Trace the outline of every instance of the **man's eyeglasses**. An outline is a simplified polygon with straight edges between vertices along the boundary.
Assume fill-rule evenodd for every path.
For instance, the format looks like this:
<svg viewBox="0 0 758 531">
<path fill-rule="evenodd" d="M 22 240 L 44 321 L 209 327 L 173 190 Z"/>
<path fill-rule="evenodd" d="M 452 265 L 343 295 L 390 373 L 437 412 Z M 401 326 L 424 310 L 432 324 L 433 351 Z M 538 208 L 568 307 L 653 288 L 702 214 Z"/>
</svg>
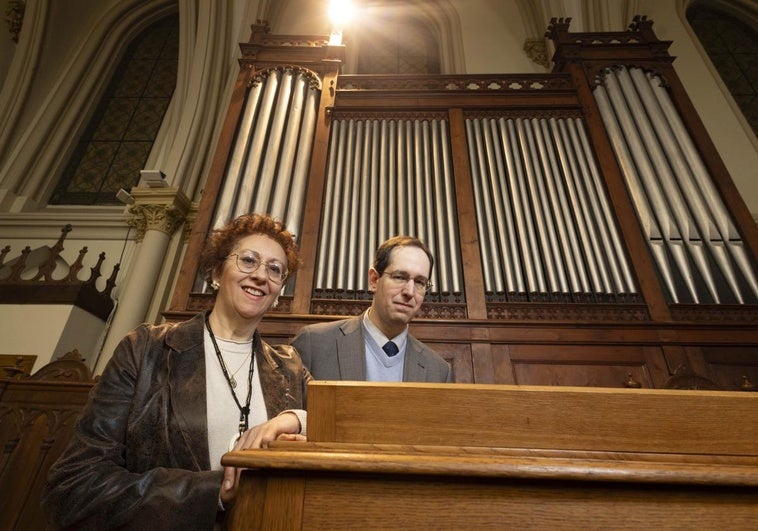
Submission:
<svg viewBox="0 0 758 531">
<path fill-rule="evenodd" d="M 394 286 L 399 287 L 405 285 L 412 280 L 416 292 L 420 294 L 424 294 L 432 289 L 432 284 L 428 279 L 421 277 L 411 278 L 409 274 L 403 271 L 395 271 L 389 272 L 385 271 L 382 275 L 387 275 Z"/>
<path fill-rule="evenodd" d="M 253 273 L 259 269 L 261 265 L 265 265 L 265 269 L 269 280 L 278 283 L 283 283 L 287 277 L 288 273 L 286 266 L 277 260 L 271 260 L 263 262 L 261 255 L 258 252 L 250 250 L 244 250 L 237 253 L 231 253 L 229 257 L 236 256 L 235 262 L 238 269 L 242 272 L 248 274 Z"/>
</svg>

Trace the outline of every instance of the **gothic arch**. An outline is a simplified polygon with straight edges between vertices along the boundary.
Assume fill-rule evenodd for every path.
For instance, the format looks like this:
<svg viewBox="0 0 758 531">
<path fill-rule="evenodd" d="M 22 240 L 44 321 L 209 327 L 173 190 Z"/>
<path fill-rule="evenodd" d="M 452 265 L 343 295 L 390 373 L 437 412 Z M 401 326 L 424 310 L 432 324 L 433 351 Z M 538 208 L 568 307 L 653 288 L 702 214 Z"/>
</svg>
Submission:
<svg viewBox="0 0 758 531">
<path fill-rule="evenodd" d="M 33 209 L 43 203 L 57 180 L 58 169 L 69 153 L 76 135 L 70 134 L 86 125 L 90 107 L 98 98 L 110 77 L 114 57 L 130 42 L 132 36 L 156 20 L 176 10 L 176 3 L 169 0 L 133 0 L 106 11 L 92 33 L 82 40 L 82 46 L 67 64 L 63 65 L 61 79 L 55 91 L 49 95 L 16 139 L 11 139 L 8 131 L 4 130 L 1 142 L 13 140 L 21 147 L 3 157 L 7 161 L 0 169 L 0 188 L 8 191 L 21 201 L 13 201 L 14 209 L 23 210 Z M 15 71 L 21 79 L 32 79 L 42 67 L 39 62 L 41 54 L 36 54 Z M 27 21 L 33 26 L 25 30 L 27 34 L 44 36 L 50 29 L 44 17 L 34 17 Z M 4 101 L 11 116 L 18 117 L 26 102 L 22 97 L 15 104 Z M 16 69 L 16 62 L 24 57 L 14 58 L 12 68 Z"/>
<path fill-rule="evenodd" d="M 434 2 L 419 0 L 395 0 L 397 4 L 417 18 L 426 21 L 439 46 L 440 67 L 443 74 L 466 73 L 463 43 L 463 36 L 457 10 L 449 0 L 438 0 Z M 264 18 L 276 32 L 286 32 L 281 27 L 283 15 L 293 0 L 281 0 L 277 2 L 267 2 L 265 7 L 259 11 L 259 16 Z M 354 73 L 357 62 L 357 47 L 348 45 L 346 65 L 343 69 L 343 73 Z M 366 0 L 360 3 L 360 7 L 369 8 L 378 3 L 373 0 Z M 381 4 L 385 6 L 393 2 L 385 0 Z M 329 30 L 324 27 L 324 33 Z"/>
</svg>

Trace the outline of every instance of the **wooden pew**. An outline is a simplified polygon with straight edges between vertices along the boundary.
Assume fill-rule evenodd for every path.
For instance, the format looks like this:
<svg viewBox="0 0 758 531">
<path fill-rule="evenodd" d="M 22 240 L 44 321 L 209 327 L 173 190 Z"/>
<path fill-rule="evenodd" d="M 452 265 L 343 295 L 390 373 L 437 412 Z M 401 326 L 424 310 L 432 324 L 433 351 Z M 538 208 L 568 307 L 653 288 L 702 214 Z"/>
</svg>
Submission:
<svg viewBox="0 0 758 531">
<path fill-rule="evenodd" d="M 78 352 L 74 351 L 46 365 L 31 376 L 14 373 L 13 377 L 0 378 L 0 446 L 3 450 L 0 467 L 0 528 L 4 531 L 31 531 L 47 529 L 46 517 L 40 506 L 40 500 L 48 469 L 65 448 L 73 432 L 74 423 L 86 402 L 90 390 L 94 382 L 90 372 Z"/>
<path fill-rule="evenodd" d="M 273 443 L 269 449 L 228 453 L 223 459 L 224 464 L 249 468 L 242 475 L 238 498 L 226 520 L 230 529 L 634 529 L 650 528 L 753 529 L 758 519 L 758 394 L 736 392 L 473 385 L 389 384 L 343 382 L 314 382 L 308 386 L 308 443 Z"/>
</svg>

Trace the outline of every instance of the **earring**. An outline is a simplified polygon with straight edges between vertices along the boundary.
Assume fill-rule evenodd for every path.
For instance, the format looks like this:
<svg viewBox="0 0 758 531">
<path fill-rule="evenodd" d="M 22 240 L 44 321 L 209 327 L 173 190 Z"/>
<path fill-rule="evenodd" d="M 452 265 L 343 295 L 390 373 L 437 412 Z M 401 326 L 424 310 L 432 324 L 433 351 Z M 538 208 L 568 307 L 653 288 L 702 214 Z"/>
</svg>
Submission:
<svg viewBox="0 0 758 531">
<path fill-rule="evenodd" d="M 214 291 L 216 291 L 218 290 L 220 286 L 218 281 L 215 279 L 213 279 L 211 283 L 211 286 Z"/>
<path fill-rule="evenodd" d="M 276 308 L 278 306 L 279 302 L 279 297 L 278 295 L 272 304 L 272 308 Z"/>
</svg>

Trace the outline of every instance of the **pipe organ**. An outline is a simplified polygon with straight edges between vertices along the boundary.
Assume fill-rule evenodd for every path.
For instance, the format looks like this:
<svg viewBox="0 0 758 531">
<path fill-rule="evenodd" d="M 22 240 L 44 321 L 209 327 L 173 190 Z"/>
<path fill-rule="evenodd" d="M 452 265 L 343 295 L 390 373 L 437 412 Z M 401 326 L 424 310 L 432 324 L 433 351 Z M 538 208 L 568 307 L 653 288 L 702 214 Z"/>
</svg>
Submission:
<svg viewBox="0 0 758 531">
<path fill-rule="evenodd" d="M 411 332 L 451 361 L 457 382 L 624 387 L 709 387 L 749 391 L 758 379 L 758 230 L 729 177 L 673 69 L 667 43 L 656 38 L 650 21 L 638 16 L 627 33 L 571 33 L 568 20 L 552 20 L 547 35 L 555 43 L 554 72 L 542 74 L 392 76 L 339 74 L 346 48 L 329 45 L 326 37 L 270 35 L 264 27 L 255 27 L 250 42 L 243 44 L 240 74 L 166 318 L 182 320 L 214 303 L 197 278 L 198 258 L 207 232 L 246 211 L 266 211 L 282 219 L 297 236 L 304 262 L 275 310 L 260 326 L 269 342 L 287 342 L 303 324 L 361 313 L 370 303 L 367 274 L 376 248 L 387 237 L 404 233 L 422 238 L 435 255 L 433 287 Z"/>
</svg>

